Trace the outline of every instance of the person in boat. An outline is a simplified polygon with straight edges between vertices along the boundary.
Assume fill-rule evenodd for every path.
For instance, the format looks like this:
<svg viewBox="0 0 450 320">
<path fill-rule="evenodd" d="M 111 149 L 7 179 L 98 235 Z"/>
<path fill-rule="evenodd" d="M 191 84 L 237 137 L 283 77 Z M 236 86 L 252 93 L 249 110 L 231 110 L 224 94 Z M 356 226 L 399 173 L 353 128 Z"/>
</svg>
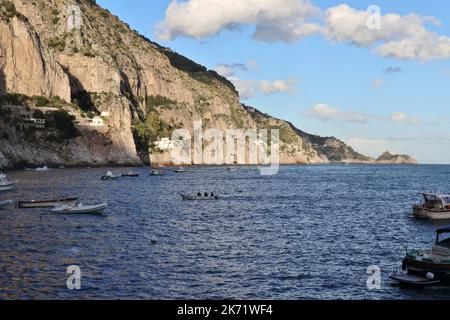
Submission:
<svg viewBox="0 0 450 320">
<path fill-rule="evenodd" d="M 208 197 L 209 195 L 206 191 L 204 195 L 206 197 Z"/>
<path fill-rule="evenodd" d="M 202 196 L 200 192 L 198 192 L 197 195 L 199 197 L 201 197 Z"/>
<path fill-rule="evenodd" d="M 213 197 L 211 198 L 215 197 L 215 194 L 213 192 L 211 192 L 210 197 Z"/>
</svg>

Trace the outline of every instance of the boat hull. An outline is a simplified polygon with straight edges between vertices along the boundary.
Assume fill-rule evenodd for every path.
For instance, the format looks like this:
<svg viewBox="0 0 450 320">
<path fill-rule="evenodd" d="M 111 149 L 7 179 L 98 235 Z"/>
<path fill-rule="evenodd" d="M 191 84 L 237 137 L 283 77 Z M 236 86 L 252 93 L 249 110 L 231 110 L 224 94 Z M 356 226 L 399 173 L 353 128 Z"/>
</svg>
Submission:
<svg viewBox="0 0 450 320">
<path fill-rule="evenodd" d="M 444 210 L 431 210 L 424 208 L 421 206 L 415 206 L 413 209 L 413 215 L 414 217 L 419 219 L 436 220 L 443 220 L 450 219 L 450 209 Z"/>
<path fill-rule="evenodd" d="M 77 202 L 79 198 L 69 198 L 65 199 L 56 200 L 40 201 L 19 201 L 18 206 L 18 207 L 22 209 L 39 208 L 51 208 L 56 207 L 62 205 L 68 205 L 72 206 L 76 205 Z"/>
<path fill-rule="evenodd" d="M 421 277 L 427 279 L 427 274 L 432 273 L 434 276 L 433 281 L 438 281 L 446 284 L 450 284 L 450 261 L 447 263 L 439 263 L 428 261 L 422 261 L 409 258 L 405 258 L 403 262 L 403 267 L 407 270 L 409 275 Z"/>
<path fill-rule="evenodd" d="M 9 200 L 5 201 L 1 201 L 0 204 L 0 209 L 3 208 L 7 208 L 5 207 L 11 206 L 15 203 L 13 202 L 15 201 Z"/>
<path fill-rule="evenodd" d="M 182 195 L 180 196 L 184 199 L 182 200 L 197 201 L 211 201 L 218 200 L 219 198 L 218 196 L 210 197 L 204 197 L 192 196 L 186 195 Z"/>
<path fill-rule="evenodd" d="M 54 214 L 103 214 L 106 208 L 107 208 L 107 204 L 105 203 L 103 204 L 91 206 L 83 206 L 79 207 L 75 206 L 67 206 L 56 208 L 50 211 Z"/>
<path fill-rule="evenodd" d="M 15 184 L 14 183 L 10 183 L 12 184 L 0 185 L 0 191 L 10 191 L 14 189 L 15 188 Z"/>
</svg>

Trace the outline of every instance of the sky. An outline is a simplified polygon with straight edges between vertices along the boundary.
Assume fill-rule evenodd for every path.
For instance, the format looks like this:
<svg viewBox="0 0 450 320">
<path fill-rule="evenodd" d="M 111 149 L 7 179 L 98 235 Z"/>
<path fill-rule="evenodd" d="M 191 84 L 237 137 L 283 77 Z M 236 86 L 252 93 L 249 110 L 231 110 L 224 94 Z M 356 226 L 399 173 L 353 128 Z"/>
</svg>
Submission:
<svg viewBox="0 0 450 320">
<path fill-rule="evenodd" d="M 132 0 L 128 1 L 110 0 L 98 0 L 97 3 L 109 10 L 142 34 L 227 77 L 239 89 L 241 101 L 273 116 L 287 120 L 306 132 L 339 138 L 367 156 L 377 157 L 386 150 L 396 153 L 407 153 L 423 163 L 450 164 L 450 2 L 438 0 L 357 1 L 343 0 L 177 0 Z"/>
</svg>

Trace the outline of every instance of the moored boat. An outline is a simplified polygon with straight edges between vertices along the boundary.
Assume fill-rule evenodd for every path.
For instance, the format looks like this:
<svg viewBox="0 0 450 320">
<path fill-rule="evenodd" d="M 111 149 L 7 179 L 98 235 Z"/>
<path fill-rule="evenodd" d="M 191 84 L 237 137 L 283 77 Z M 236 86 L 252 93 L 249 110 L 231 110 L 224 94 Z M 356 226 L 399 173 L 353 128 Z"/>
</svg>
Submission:
<svg viewBox="0 0 450 320">
<path fill-rule="evenodd" d="M 413 206 L 413 215 L 415 218 L 436 220 L 441 219 L 450 219 L 450 195 L 441 194 L 435 193 L 422 193 L 424 200 L 422 204 Z"/>
<path fill-rule="evenodd" d="M 126 174 L 122 174 L 122 177 L 139 177 L 139 174 L 131 172 L 130 172 Z"/>
<path fill-rule="evenodd" d="M 8 200 L 4 201 L 0 201 L 0 209 L 8 207 L 13 205 L 14 203 L 14 201 L 12 200 Z"/>
<path fill-rule="evenodd" d="M 180 166 L 181 167 L 177 167 L 174 171 L 176 173 L 183 173 L 187 172 L 185 168 L 184 170 L 184 168 Z"/>
<path fill-rule="evenodd" d="M 67 205 L 59 206 L 51 210 L 51 213 L 58 214 L 103 214 L 108 205 L 105 203 L 94 205 L 84 205 L 80 203 L 79 203 L 75 205 Z"/>
<path fill-rule="evenodd" d="M 22 209 L 39 208 L 50 208 L 59 206 L 64 205 L 75 205 L 77 202 L 79 198 L 78 197 L 74 197 L 72 198 L 63 198 L 59 199 L 43 200 L 18 201 L 18 207 Z"/>
<path fill-rule="evenodd" d="M 190 195 L 180 194 L 183 200 L 196 201 L 211 201 L 218 200 L 219 198 L 218 196 L 212 193 L 213 194 L 203 195 L 204 194 Z"/>
<path fill-rule="evenodd" d="M 406 257 L 404 258 L 401 271 L 394 273 L 389 277 L 400 284 L 417 285 L 430 285 L 440 283 L 450 284 L 450 237 L 443 240 L 440 239 L 443 234 L 450 234 L 450 228 L 436 230 L 437 235 L 435 244 L 431 250 L 426 250 L 422 251 L 416 250 L 407 250 Z"/>
<path fill-rule="evenodd" d="M 13 190 L 15 186 L 15 182 L 10 181 L 8 180 L 6 175 L 2 173 L 0 173 L 0 191 L 8 191 Z"/>
<path fill-rule="evenodd" d="M 151 171 L 150 175 L 155 176 L 160 176 L 164 175 L 164 172 L 161 171 L 157 169 L 155 169 Z"/>
<path fill-rule="evenodd" d="M 114 180 L 118 179 L 118 176 L 114 175 L 111 171 L 107 171 L 105 175 L 101 177 L 101 180 Z"/>
</svg>

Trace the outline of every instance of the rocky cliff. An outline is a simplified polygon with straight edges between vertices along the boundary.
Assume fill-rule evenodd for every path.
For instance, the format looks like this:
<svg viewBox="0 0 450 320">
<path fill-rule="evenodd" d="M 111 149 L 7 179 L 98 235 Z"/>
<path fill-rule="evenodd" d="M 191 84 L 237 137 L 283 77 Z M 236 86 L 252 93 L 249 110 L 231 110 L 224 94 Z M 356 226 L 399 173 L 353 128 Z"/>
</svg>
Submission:
<svg viewBox="0 0 450 320">
<path fill-rule="evenodd" d="M 407 155 L 395 155 L 389 152 L 389 151 L 385 151 L 377 160 L 376 158 L 376 163 L 381 164 L 418 164 L 418 161 L 412 158 L 411 156 Z"/>
<path fill-rule="evenodd" d="M 202 121 L 204 128 L 230 129 L 275 128 L 280 130 L 281 148 L 280 158 L 283 163 L 364 162 L 369 158 L 362 156 L 337 139 L 311 136 L 299 130 L 287 122 L 264 115 L 255 109 L 243 106 L 233 85 L 226 79 L 198 64 L 141 36 L 111 13 L 89 0 L 0 0 L 0 138 L 0 166 L 37 165 L 43 163 L 55 165 L 138 165 L 149 161 L 149 152 L 153 163 L 171 163 L 168 154 L 154 146 L 161 138 L 169 138 L 173 129 L 184 128 L 192 132 L 194 121 Z"/>
</svg>

